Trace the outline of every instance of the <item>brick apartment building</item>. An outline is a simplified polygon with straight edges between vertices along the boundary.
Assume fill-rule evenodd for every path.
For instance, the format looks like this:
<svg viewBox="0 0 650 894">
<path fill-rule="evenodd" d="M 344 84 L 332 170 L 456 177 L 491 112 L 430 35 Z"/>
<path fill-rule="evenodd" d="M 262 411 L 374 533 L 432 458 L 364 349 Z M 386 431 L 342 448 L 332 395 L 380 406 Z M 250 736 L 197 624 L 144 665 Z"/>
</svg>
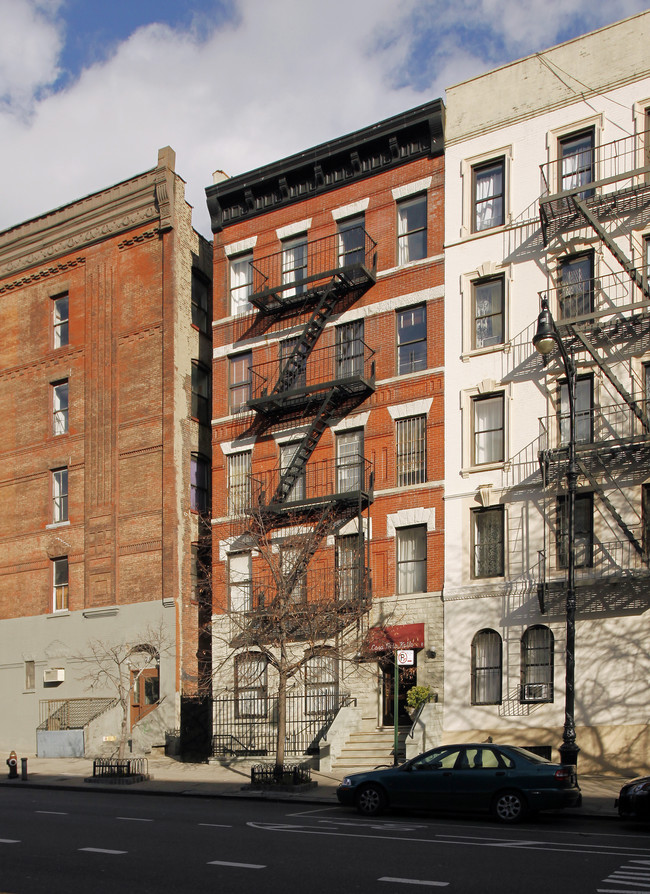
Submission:
<svg viewBox="0 0 650 894">
<path fill-rule="evenodd" d="M 93 753 L 115 749 L 122 715 L 110 684 L 88 689 L 98 666 L 90 657 L 93 641 L 103 651 L 115 649 L 132 684 L 128 724 L 134 752 L 165 743 L 165 731 L 179 728 L 181 696 L 195 696 L 199 687 L 199 606 L 195 597 L 192 544 L 200 541 L 199 510 L 207 492 L 203 457 L 210 456 L 209 403 L 211 246 L 193 230 L 182 179 L 174 171 L 175 153 L 169 147 L 160 151 L 156 168 L 0 233 L 0 300 L 4 318 L 0 357 L 0 406 L 4 422 L 0 435 L 0 747 L 33 754 L 38 739 L 39 753 Z"/>
<path fill-rule="evenodd" d="M 443 356 L 444 107 L 438 100 L 230 180 L 220 173 L 206 190 L 214 235 L 213 382 L 212 457 L 212 565 L 215 752 L 272 752 L 278 675 L 273 634 L 253 636 L 241 619 L 257 617 L 261 626 L 279 591 L 278 568 L 301 620 L 285 645 L 297 670 L 288 682 L 290 708 L 286 739 L 288 754 L 313 750 L 328 725 L 327 743 L 320 742 L 321 766 L 344 767 L 351 751 L 350 733 L 367 734 L 366 753 L 377 747 L 386 757 L 393 743 L 395 652 L 400 648 L 414 650 L 416 667 L 398 667 L 398 727 L 405 718 L 405 692 L 417 681 L 442 695 L 443 471 Z M 332 611 L 337 618 L 330 631 L 307 629 L 316 614 Z M 429 736 L 440 727 L 440 705 L 429 704 Z M 252 531 L 263 526 L 271 548 L 266 557 Z"/>
</svg>

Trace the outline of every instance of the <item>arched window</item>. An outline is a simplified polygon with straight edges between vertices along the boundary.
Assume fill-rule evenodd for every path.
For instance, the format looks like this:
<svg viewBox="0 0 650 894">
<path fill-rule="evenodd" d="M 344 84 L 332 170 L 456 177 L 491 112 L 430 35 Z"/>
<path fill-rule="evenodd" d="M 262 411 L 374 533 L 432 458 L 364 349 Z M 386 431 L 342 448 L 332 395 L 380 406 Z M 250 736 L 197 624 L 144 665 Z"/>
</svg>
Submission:
<svg viewBox="0 0 650 894">
<path fill-rule="evenodd" d="M 553 702 L 554 650 L 554 639 L 552 631 L 547 627 L 540 625 L 536 625 L 527 629 L 522 636 L 521 645 L 521 702 Z"/>
<path fill-rule="evenodd" d="M 304 667 L 305 687 L 305 709 L 307 714 L 312 715 L 324 716 L 336 710 L 338 697 L 338 668 L 336 658 L 334 654 L 324 651 L 309 658 Z"/>
<path fill-rule="evenodd" d="M 236 709 L 238 717 L 266 717 L 268 688 L 267 677 L 267 659 L 261 652 L 248 652 L 236 656 L 235 663 L 235 677 Z"/>
<path fill-rule="evenodd" d="M 489 629 L 483 629 L 476 634 L 472 642 L 471 669 L 471 703 L 477 705 L 501 704 L 502 698 L 502 638 L 496 631 Z"/>
</svg>

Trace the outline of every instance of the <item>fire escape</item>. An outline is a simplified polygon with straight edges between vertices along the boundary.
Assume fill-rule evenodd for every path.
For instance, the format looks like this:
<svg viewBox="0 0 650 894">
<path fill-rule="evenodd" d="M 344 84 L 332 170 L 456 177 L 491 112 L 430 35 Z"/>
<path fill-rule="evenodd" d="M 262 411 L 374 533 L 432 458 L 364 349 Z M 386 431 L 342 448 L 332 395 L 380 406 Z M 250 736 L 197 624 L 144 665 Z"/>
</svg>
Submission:
<svg viewBox="0 0 650 894">
<path fill-rule="evenodd" d="M 644 485 L 650 473 L 650 421 L 648 417 L 648 373 L 639 360 L 650 348 L 650 291 L 647 274 L 647 248 L 637 235 L 650 223 L 650 138 L 646 132 L 595 148 L 592 134 L 582 135 L 558 160 L 542 166 L 544 192 L 540 200 L 540 216 L 550 270 L 557 263 L 556 285 L 546 295 L 562 340 L 577 369 L 576 418 L 576 455 L 579 469 L 578 498 L 583 500 L 576 539 L 577 612 L 584 615 L 647 609 L 648 563 L 647 496 Z M 566 523 L 562 521 L 565 479 L 568 457 L 567 393 L 559 379 L 556 415 L 544 421 L 540 459 L 545 498 L 545 548 L 540 552 L 539 596 L 542 612 L 562 613 L 566 571 Z M 564 244 L 576 238 L 599 249 L 611 272 L 597 277 L 583 262 L 571 263 Z M 598 382 L 599 401 L 593 400 L 593 380 Z"/>
<path fill-rule="evenodd" d="M 304 244 L 298 262 L 282 251 L 254 261 L 250 301 L 269 324 L 300 321 L 301 331 L 284 344 L 277 359 L 252 365 L 250 396 L 247 405 L 256 412 L 260 430 L 283 428 L 293 423 L 301 431 L 301 438 L 291 444 L 277 468 L 253 470 L 246 489 L 249 506 L 242 519 L 250 531 L 255 524 L 280 535 L 289 528 L 292 559 L 283 570 L 283 590 L 295 597 L 294 619 L 296 638 L 300 638 L 300 618 L 324 606 L 334 607 L 340 630 L 345 624 L 346 614 L 370 603 L 369 544 L 366 539 L 363 515 L 373 500 L 373 478 L 371 466 L 362 453 L 349 451 L 334 458 L 314 460 L 312 456 L 332 420 L 341 419 L 375 390 L 374 354 L 352 326 L 326 327 L 333 315 L 350 306 L 376 281 L 376 245 L 362 226 Z M 354 520 L 355 549 L 347 553 L 343 568 L 338 556 L 332 569 L 312 562 L 321 544 Z M 264 625 L 265 608 L 277 595 L 277 580 L 253 580 L 250 604 L 257 623 Z M 272 623 L 278 624 L 277 615 L 269 612 L 269 639 L 273 639 Z"/>
</svg>

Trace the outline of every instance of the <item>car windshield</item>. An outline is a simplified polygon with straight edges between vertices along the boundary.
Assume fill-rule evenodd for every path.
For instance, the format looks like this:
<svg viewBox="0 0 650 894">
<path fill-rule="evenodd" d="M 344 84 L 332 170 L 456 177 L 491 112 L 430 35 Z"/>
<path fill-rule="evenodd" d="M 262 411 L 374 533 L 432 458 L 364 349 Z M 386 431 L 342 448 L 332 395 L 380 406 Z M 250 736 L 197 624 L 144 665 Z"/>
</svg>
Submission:
<svg viewBox="0 0 650 894">
<path fill-rule="evenodd" d="M 524 748 L 516 746 L 508 746 L 509 751 L 513 752 L 516 756 L 520 756 L 533 763 L 546 764 L 550 764 L 553 762 Z"/>
</svg>

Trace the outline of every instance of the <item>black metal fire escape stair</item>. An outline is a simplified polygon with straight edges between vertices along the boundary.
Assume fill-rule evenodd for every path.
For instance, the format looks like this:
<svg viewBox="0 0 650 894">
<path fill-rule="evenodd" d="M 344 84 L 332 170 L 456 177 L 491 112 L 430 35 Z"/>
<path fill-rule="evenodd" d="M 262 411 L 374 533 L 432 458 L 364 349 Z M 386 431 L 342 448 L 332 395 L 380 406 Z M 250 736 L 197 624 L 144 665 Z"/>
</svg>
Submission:
<svg viewBox="0 0 650 894">
<path fill-rule="evenodd" d="M 297 344 L 281 370 L 278 379 L 270 394 L 277 395 L 290 389 L 303 371 L 308 358 L 323 331 L 328 320 L 332 314 L 338 301 L 336 282 L 332 281 L 329 288 L 325 290 L 298 340 Z"/>
<path fill-rule="evenodd" d="M 639 555 L 643 555 L 643 548 L 642 546 L 607 495 L 597 479 L 589 470 L 583 462 L 578 459 L 577 464 L 580 472 L 589 482 L 593 490 L 599 494 L 603 505 L 607 508 L 610 514 L 617 524 L 620 529 Z"/>
<path fill-rule="evenodd" d="M 273 504 L 284 503 L 296 482 L 303 471 L 308 460 L 312 454 L 327 426 L 331 410 L 335 403 L 336 388 L 332 388 L 327 394 L 290 462 L 286 469 L 282 472 L 280 480 L 271 501 Z"/>
</svg>

